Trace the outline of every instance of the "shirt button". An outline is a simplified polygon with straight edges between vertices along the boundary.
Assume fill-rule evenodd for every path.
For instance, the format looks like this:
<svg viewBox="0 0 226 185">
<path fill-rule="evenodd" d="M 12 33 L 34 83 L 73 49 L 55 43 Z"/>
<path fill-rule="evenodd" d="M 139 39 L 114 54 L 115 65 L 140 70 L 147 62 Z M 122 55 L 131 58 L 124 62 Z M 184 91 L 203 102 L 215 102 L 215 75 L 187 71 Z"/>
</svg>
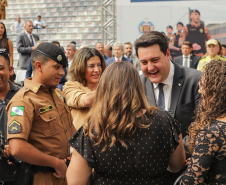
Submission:
<svg viewBox="0 0 226 185">
<path fill-rule="evenodd" d="M 52 119 L 52 116 L 49 116 L 49 119 Z"/>
<path fill-rule="evenodd" d="M 29 88 L 25 87 L 26 90 Z"/>
</svg>

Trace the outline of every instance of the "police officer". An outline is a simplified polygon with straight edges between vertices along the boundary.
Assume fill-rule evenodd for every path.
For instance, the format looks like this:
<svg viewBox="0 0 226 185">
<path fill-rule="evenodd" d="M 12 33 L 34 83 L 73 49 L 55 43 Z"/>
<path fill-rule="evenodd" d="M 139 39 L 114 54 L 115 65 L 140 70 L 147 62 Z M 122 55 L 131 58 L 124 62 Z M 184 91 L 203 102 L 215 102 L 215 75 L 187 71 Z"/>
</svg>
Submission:
<svg viewBox="0 0 226 185">
<path fill-rule="evenodd" d="M 66 67 L 67 61 L 65 54 L 59 47 L 51 43 L 42 43 L 32 52 L 31 59 L 33 71 L 33 78 L 25 79 L 24 86 L 13 98 L 9 103 L 6 109 L 8 114 L 8 139 L 11 152 L 14 157 L 22 161 L 33 165 L 32 168 L 36 173 L 33 178 L 33 185 L 67 185 L 65 177 L 67 167 L 65 163 L 66 158 L 70 155 L 69 144 L 67 142 L 75 131 L 72 125 L 72 118 L 68 107 L 65 103 L 65 100 L 60 90 L 56 88 L 62 76 L 65 74 L 63 68 Z"/>
<path fill-rule="evenodd" d="M 211 39 L 211 37 L 208 29 L 205 25 L 200 23 L 200 12 L 197 10 L 192 10 L 190 14 L 191 23 L 186 25 L 183 30 L 183 32 L 182 36 L 179 40 L 180 47 L 185 40 L 191 42 L 193 47 L 194 55 L 200 56 L 201 57 L 206 53 L 205 42 L 206 41 L 210 39 Z"/>
</svg>

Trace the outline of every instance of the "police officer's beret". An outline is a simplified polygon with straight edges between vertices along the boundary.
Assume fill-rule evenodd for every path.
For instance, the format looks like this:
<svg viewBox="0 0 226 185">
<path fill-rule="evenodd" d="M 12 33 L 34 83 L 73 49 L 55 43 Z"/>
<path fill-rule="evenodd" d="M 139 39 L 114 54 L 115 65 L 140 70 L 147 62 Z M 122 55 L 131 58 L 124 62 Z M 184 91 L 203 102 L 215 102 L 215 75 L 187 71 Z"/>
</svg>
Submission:
<svg viewBox="0 0 226 185">
<path fill-rule="evenodd" d="M 197 13 L 200 15 L 200 14 L 199 10 L 195 9 L 190 12 Z"/>
<path fill-rule="evenodd" d="M 63 65 L 63 67 L 66 67 L 67 65 L 67 59 L 62 49 L 54 44 L 46 42 L 44 43 L 40 43 L 34 51 L 41 53 L 46 56 L 55 61 L 59 64 Z"/>
</svg>

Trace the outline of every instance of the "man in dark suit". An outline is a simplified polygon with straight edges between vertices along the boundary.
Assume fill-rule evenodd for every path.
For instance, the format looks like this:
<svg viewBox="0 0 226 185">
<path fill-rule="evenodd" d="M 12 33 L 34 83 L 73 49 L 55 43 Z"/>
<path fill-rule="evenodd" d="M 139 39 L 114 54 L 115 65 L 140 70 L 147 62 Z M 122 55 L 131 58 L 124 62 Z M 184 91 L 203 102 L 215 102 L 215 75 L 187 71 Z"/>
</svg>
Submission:
<svg viewBox="0 0 226 185">
<path fill-rule="evenodd" d="M 181 50 L 183 55 L 176 57 L 174 61 L 176 63 L 183 66 L 192 68 L 197 69 L 198 64 L 201 57 L 193 55 L 192 56 L 193 47 L 192 49 L 192 44 L 188 41 L 184 41 L 181 47 Z"/>
<path fill-rule="evenodd" d="M 105 61 L 109 59 L 110 58 L 106 55 L 104 53 L 105 49 L 104 51 L 104 47 L 103 43 L 98 42 L 98 43 L 95 44 L 95 49 L 97 49 L 103 56 L 105 60 Z"/>
<path fill-rule="evenodd" d="M 127 61 L 133 64 L 132 60 L 123 56 L 124 52 L 124 47 L 122 43 L 118 41 L 114 43 L 113 48 L 114 57 L 110 58 L 111 59 L 106 60 L 106 66 L 108 66 L 113 63 L 116 62 Z"/>
<path fill-rule="evenodd" d="M 135 45 L 136 53 L 140 61 L 141 69 L 143 73 L 141 77 L 149 103 L 153 106 L 158 106 L 160 109 L 165 110 L 180 123 L 183 138 L 187 133 L 188 127 L 194 118 L 194 112 L 196 107 L 197 107 L 200 96 L 198 92 L 198 83 L 201 77 L 201 73 L 197 70 L 181 66 L 174 63 L 170 61 L 170 54 L 167 40 L 160 32 L 152 31 L 144 34 L 138 39 L 135 41 Z"/>
<path fill-rule="evenodd" d="M 29 59 L 31 56 L 32 51 L 37 47 L 35 45 L 38 40 L 39 40 L 39 36 L 35 34 L 32 34 L 33 29 L 33 25 L 32 21 L 28 20 L 25 23 L 25 28 L 24 26 L 25 31 L 19 35 L 18 36 L 16 42 L 17 50 L 19 54 L 19 67 L 26 70 L 28 66 L 29 60 Z"/>
</svg>

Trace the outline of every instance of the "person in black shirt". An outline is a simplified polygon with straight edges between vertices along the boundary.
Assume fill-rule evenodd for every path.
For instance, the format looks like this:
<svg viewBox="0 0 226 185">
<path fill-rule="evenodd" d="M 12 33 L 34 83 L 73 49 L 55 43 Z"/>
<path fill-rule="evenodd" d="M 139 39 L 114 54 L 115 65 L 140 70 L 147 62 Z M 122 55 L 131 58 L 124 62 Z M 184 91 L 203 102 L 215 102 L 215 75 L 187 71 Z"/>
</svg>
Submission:
<svg viewBox="0 0 226 185">
<path fill-rule="evenodd" d="M 193 43 L 193 47 L 194 55 L 200 56 L 201 57 L 206 53 L 205 42 L 206 41 L 210 39 L 211 39 L 211 37 L 208 29 L 205 25 L 200 23 L 200 13 L 198 10 L 194 10 L 190 12 L 191 23 L 185 26 L 184 29 L 182 37 L 179 40 L 180 47 L 185 40 L 190 42 Z"/>
<path fill-rule="evenodd" d="M 9 185 L 13 184 L 14 178 L 14 172 L 16 169 L 14 165 L 9 165 L 7 161 L 7 157 L 8 158 L 10 153 L 9 146 L 7 140 L 7 115 L 6 110 L 5 110 L 7 105 L 14 95 L 19 91 L 20 87 L 16 85 L 13 84 L 9 79 L 10 75 L 14 74 L 13 73 L 13 68 L 14 67 L 10 66 L 10 61 L 7 50 L 5 49 L 0 49 L 0 121 L 0 130 L 3 134 L 5 145 L 3 155 L 4 153 L 4 159 L 3 157 L 1 161 L 0 159 L 0 172 L 1 170 L 0 177 L 0 181 L 4 182 L 5 185 Z"/>
</svg>

